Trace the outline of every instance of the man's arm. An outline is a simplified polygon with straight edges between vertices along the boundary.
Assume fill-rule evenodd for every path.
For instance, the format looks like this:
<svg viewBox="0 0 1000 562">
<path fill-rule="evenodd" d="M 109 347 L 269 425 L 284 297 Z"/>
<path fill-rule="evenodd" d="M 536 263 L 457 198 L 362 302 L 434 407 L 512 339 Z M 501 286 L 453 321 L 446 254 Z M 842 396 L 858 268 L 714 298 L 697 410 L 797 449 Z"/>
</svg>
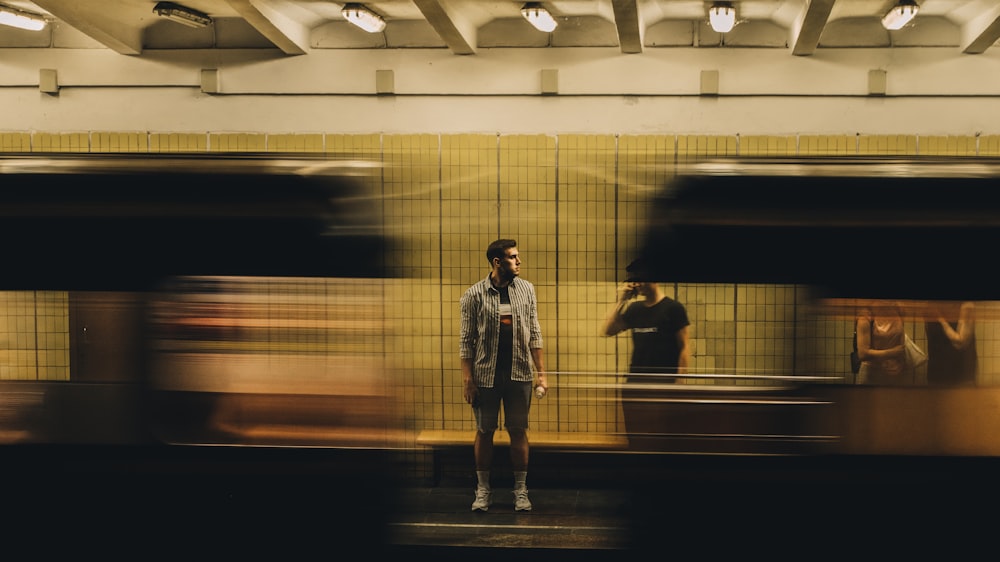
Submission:
<svg viewBox="0 0 1000 562">
<path fill-rule="evenodd" d="M 461 321 L 459 339 L 460 357 L 463 391 L 463 396 L 466 402 L 471 404 L 479 393 L 473 377 L 473 370 L 475 351 L 475 338 L 478 333 L 476 311 L 471 294 L 467 289 L 460 300 L 460 311 Z"/>
<path fill-rule="evenodd" d="M 633 292 L 631 288 L 626 284 L 622 284 L 618 286 L 616 302 L 609 311 L 602 325 L 601 332 L 601 336 L 614 336 L 628 328 L 623 315 Z"/>
<path fill-rule="evenodd" d="M 690 356 L 689 341 L 689 331 L 687 326 L 686 326 L 677 331 L 676 335 L 679 348 L 678 364 L 677 373 L 682 375 L 687 373 L 688 369 Z"/>
<path fill-rule="evenodd" d="M 953 329 L 946 319 L 940 317 L 938 321 L 948 339 L 951 341 L 953 347 L 957 349 L 962 349 L 968 346 L 972 339 L 974 331 L 975 313 L 974 304 L 970 302 L 962 303 L 957 330 Z"/>
<path fill-rule="evenodd" d="M 472 374 L 473 370 L 473 358 L 461 358 L 461 368 L 463 384 L 463 396 L 466 402 L 471 404 L 478 394 L 478 388 L 474 382 Z"/>
<path fill-rule="evenodd" d="M 537 380 L 536 386 L 540 386 L 547 391 L 548 389 L 547 381 L 544 364 L 543 348 L 534 348 L 530 350 L 533 362 L 536 370 Z"/>
</svg>

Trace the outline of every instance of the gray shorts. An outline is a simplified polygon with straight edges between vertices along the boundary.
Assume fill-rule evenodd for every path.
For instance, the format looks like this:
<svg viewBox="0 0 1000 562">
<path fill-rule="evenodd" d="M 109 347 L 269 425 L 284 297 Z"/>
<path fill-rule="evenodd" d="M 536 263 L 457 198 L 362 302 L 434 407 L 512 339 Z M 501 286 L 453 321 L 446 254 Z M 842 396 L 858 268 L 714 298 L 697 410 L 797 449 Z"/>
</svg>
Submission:
<svg viewBox="0 0 1000 562">
<path fill-rule="evenodd" d="M 501 386 L 492 388 L 479 388 L 479 398 L 473 406 L 476 422 L 477 430 L 483 432 L 492 432 L 498 428 L 498 420 L 501 402 L 503 406 L 505 426 L 508 430 L 513 429 L 528 429 L 528 417 L 532 396 L 532 382 L 509 381 Z"/>
</svg>

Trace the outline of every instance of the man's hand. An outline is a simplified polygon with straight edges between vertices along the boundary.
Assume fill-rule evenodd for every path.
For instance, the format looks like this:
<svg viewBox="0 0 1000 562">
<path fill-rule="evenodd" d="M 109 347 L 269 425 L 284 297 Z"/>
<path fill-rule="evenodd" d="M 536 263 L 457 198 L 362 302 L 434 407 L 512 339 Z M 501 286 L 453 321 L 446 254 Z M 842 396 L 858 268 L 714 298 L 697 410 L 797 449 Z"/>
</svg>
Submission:
<svg viewBox="0 0 1000 562">
<path fill-rule="evenodd" d="M 474 404 L 477 400 L 479 393 L 478 387 L 470 380 L 465 383 L 463 393 L 465 401 L 469 404 Z"/>
<path fill-rule="evenodd" d="M 546 395 L 548 388 L 546 377 L 544 373 L 539 373 L 537 379 L 534 389 L 536 398 L 542 399 Z"/>
</svg>

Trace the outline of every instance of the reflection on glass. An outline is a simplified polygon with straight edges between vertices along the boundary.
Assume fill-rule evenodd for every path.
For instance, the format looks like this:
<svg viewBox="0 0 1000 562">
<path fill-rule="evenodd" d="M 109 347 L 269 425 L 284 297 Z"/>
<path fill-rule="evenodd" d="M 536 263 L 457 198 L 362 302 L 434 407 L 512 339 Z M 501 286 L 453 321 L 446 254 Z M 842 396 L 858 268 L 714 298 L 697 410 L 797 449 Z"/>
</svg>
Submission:
<svg viewBox="0 0 1000 562">
<path fill-rule="evenodd" d="M 857 333 L 859 347 L 872 364 L 895 363 L 895 377 L 891 368 L 885 368 L 875 377 L 845 377 L 845 382 L 860 384 L 936 386 L 996 386 L 994 367 L 989 355 L 983 355 L 983 350 L 994 348 L 993 331 L 988 328 L 1000 310 L 998 303 L 991 301 L 900 300 L 873 299 L 822 299 L 816 303 L 813 322 L 817 324 L 846 322 L 848 334 Z M 908 359 L 905 353 L 906 339 L 926 355 L 924 360 Z M 821 347 L 816 349 L 816 354 L 825 353 Z"/>
<path fill-rule="evenodd" d="M 979 358 L 976 337 L 976 305 L 972 302 L 942 302 L 930 304 L 924 319 L 924 327 L 927 339 L 927 383 L 933 385 L 976 385 L 979 367 Z"/>
</svg>

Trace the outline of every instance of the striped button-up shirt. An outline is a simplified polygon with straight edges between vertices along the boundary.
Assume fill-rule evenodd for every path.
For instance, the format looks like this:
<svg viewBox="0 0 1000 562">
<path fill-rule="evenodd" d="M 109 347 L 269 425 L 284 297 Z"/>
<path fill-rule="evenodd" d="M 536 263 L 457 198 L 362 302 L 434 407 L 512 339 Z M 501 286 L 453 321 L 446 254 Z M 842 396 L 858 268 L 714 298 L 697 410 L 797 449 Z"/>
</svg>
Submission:
<svg viewBox="0 0 1000 562">
<path fill-rule="evenodd" d="M 489 275 L 486 278 L 467 289 L 460 300 L 461 319 L 460 340 L 460 359 L 473 359 L 473 380 L 478 387 L 493 388 L 500 329 L 500 292 L 493 287 Z M 533 285 L 526 280 L 515 278 L 509 286 L 509 295 L 513 316 L 513 354 L 511 380 L 530 383 L 533 379 L 531 350 L 543 348 L 542 336 L 537 310 L 537 299 Z"/>
</svg>

